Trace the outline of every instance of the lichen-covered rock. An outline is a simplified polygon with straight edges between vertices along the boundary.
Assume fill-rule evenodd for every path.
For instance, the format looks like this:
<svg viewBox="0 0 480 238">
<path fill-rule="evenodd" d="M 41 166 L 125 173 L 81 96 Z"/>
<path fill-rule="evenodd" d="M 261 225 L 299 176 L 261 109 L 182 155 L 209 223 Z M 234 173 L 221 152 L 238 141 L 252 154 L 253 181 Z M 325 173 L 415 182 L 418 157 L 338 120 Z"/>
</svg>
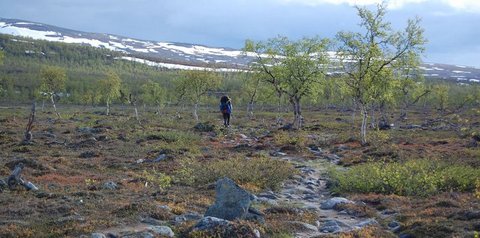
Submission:
<svg viewBox="0 0 480 238">
<path fill-rule="evenodd" d="M 235 182 L 228 178 L 222 178 L 216 182 L 216 199 L 214 204 L 209 207 L 204 216 L 209 216 L 223 219 L 227 220 L 244 219 L 247 217 L 253 196 L 248 192 L 238 186 Z"/>
</svg>

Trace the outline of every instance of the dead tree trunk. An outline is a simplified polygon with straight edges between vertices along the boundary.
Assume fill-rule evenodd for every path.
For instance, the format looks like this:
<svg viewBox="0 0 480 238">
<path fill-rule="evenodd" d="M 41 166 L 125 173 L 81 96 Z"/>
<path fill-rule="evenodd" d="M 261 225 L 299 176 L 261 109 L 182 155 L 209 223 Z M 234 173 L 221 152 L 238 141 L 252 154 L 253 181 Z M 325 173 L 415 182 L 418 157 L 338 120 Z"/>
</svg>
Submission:
<svg viewBox="0 0 480 238">
<path fill-rule="evenodd" d="M 50 97 L 52 105 L 54 109 L 54 111 L 59 119 L 61 118 L 61 117 L 57 110 L 54 97 L 56 95 L 53 93 L 51 93 Z"/>
<path fill-rule="evenodd" d="M 33 125 L 33 124 L 35 120 L 36 108 L 36 106 L 35 101 L 32 105 L 31 113 L 29 117 L 29 121 L 28 122 L 25 130 L 23 144 L 28 144 L 32 143 L 33 137 L 32 133 Z"/>
</svg>

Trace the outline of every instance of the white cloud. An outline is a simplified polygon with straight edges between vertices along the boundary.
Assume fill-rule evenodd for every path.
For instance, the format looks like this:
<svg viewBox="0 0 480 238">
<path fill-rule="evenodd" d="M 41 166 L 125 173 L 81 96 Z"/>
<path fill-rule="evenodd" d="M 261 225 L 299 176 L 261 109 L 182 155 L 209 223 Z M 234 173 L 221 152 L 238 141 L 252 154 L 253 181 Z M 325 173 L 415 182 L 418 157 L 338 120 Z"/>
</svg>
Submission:
<svg viewBox="0 0 480 238">
<path fill-rule="evenodd" d="M 442 0 L 442 2 L 458 10 L 469 12 L 478 13 L 480 13 L 480 1 L 478 0 Z"/>
<path fill-rule="evenodd" d="M 417 4 L 425 2 L 428 2 L 440 4 L 447 5 L 451 7 L 456 10 L 464 11 L 469 12 L 480 13 L 480 0 L 386 0 L 387 4 L 390 9 L 399 9 L 406 5 L 411 4 Z M 324 4 L 333 4 L 338 5 L 343 4 L 347 4 L 351 6 L 360 5 L 369 5 L 378 4 L 383 2 L 383 0 L 280 0 L 280 2 L 287 3 L 296 3 L 308 5 L 313 6 Z"/>
<path fill-rule="evenodd" d="M 351 6 L 360 5 L 368 5 L 379 4 L 383 2 L 383 0 L 281 0 L 285 3 L 299 3 L 314 6 L 324 4 L 333 4 L 338 5 L 343 4 L 347 4 Z M 427 1 L 428 0 L 388 0 L 387 3 L 389 8 L 392 9 L 397 9 L 402 7 L 407 4 L 412 3 L 419 3 Z"/>
</svg>

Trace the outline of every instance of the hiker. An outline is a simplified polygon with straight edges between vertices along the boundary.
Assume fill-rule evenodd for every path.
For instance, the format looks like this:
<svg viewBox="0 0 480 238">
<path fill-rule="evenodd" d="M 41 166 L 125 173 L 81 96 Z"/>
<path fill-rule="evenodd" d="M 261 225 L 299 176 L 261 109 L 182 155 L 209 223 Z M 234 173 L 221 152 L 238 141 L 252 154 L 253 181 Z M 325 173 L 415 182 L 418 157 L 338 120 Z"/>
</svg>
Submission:
<svg viewBox="0 0 480 238">
<path fill-rule="evenodd" d="M 227 96 L 225 95 L 221 97 L 220 104 L 220 110 L 223 116 L 224 121 L 224 125 L 225 127 L 229 127 L 230 117 L 232 110 L 232 106 L 230 98 Z"/>
</svg>

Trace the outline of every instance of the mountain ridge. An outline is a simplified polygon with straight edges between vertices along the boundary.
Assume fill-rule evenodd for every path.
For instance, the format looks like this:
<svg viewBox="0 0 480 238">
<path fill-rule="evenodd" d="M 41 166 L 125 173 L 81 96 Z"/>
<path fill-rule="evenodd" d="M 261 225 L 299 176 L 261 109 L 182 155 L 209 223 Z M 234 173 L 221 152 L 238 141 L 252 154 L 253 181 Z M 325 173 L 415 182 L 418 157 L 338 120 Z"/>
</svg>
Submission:
<svg viewBox="0 0 480 238">
<path fill-rule="evenodd" d="M 119 59 L 139 62 L 153 66 L 171 69 L 195 69 L 214 68 L 220 71 L 235 71 L 247 69 L 248 63 L 254 58 L 250 55 L 246 55 L 240 50 L 227 47 L 212 47 L 204 45 L 187 43 L 145 40 L 138 39 L 114 34 L 102 33 L 94 33 L 75 30 L 42 23 L 18 19 L 10 19 L 0 17 L 0 34 L 5 34 L 30 38 L 37 40 L 44 40 L 58 42 L 81 44 L 121 52 L 127 54 Z M 423 63 L 421 67 L 424 71 L 425 78 L 451 80 L 461 84 L 480 83 L 480 69 L 469 66 L 445 64 L 446 63 Z"/>
</svg>

